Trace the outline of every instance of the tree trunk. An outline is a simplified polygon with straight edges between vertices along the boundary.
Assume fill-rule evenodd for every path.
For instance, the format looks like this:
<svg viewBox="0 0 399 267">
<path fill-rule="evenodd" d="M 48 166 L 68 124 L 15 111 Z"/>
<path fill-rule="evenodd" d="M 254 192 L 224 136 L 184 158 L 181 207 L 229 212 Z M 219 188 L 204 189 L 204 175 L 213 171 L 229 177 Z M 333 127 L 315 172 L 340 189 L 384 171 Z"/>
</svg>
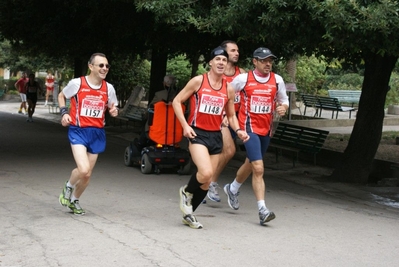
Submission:
<svg viewBox="0 0 399 267">
<path fill-rule="evenodd" d="M 152 100 L 156 92 L 163 89 L 162 82 L 163 84 L 163 79 L 166 73 L 167 61 L 167 57 L 168 55 L 166 51 L 159 50 L 157 49 L 153 49 L 152 51 L 151 62 L 150 81 L 149 96 L 148 98 L 149 102 Z"/>
<path fill-rule="evenodd" d="M 398 58 L 393 56 L 382 56 L 375 54 L 370 54 L 365 57 L 365 69 L 364 80 L 356 119 L 348 145 L 344 152 L 343 157 L 336 169 L 332 172 L 331 179 L 347 182 L 366 184 L 369 180 L 369 176 L 372 164 L 381 139 L 384 116 L 384 106 L 390 78 L 393 69 Z"/>
<path fill-rule="evenodd" d="M 291 80 L 289 81 L 285 81 L 287 84 L 287 82 L 296 84 L 297 61 L 297 57 L 295 56 L 294 56 L 289 60 L 287 61 L 286 66 L 286 70 Z M 290 111 L 298 108 L 296 104 L 296 95 L 293 93 L 289 93 L 290 95 L 290 104 L 289 102 L 290 107 Z"/>
<path fill-rule="evenodd" d="M 83 76 L 87 74 L 88 67 L 87 65 L 87 61 L 85 62 L 80 58 L 74 58 L 74 78 L 77 78 Z"/>
<path fill-rule="evenodd" d="M 198 63 L 199 65 L 198 61 L 199 55 L 195 54 L 189 57 L 189 60 L 192 66 L 191 71 L 191 77 L 189 78 L 192 78 L 196 76 L 197 75 L 198 67 Z M 184 84 L 180 85 L 180 87 L 182 88 L 186 85 Z"/>
</svg>

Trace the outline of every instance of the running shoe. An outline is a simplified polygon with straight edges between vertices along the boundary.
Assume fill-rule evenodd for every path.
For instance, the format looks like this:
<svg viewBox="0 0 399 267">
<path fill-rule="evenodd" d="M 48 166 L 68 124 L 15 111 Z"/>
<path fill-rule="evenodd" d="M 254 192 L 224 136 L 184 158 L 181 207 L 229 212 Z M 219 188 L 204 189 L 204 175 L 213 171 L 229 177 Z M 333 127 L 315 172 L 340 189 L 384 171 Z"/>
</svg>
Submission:
<svg viewBox="0 0 399 267">
<path fill-rule="evenodd" d="M 194 229 L 201 229 L 203 228 L 202 224 L 197 221 L 196 217 L 192 214 L 188 214 L 184 216 L 183 217 L 182 222 L 190 227 Z"/>
<path fill-rule="evenodd" d="M 84 215 L 85 213 L 85 211 L 80 207 L 79 200 L 75 200 L 75 201 L 69 204 L 68 206 L 71 211 L 76 215 Z"/>
<path fill-rule="evenodd" d="M 224 191 L 225 193 L 228 197 L 228 203 L 231 208 L 235 210 L 238 210 L 239 208 L 239 203 L 238 198 L 239 192 L 238 192 L 235 194 L 233 194 L 230 190 L 230 184 L 226 184 L 224 187 Z"/>
<path fill-rule="evenodd" d="M 260 225 L 265 226 L 267 222 L 271 221 L 272 220 L 276 217 L 274 213 L 270 211 L 263 207 L 259 210 L 259 213 Z"/>
<path fill-rule="evenodd" d="M 66 181 L 62 191 L 59 197 L 59 203 L 63 206 L 69 206 L 70 202 L 71 194 L 72 196 L 73 189 L 72 187 L 68 187 L 67 184 L 68 181 Z"/>
<path fill-rule="evenodd" d="M 207 193 L 207 197 L 212 201 L 216 202 L 220 202 L 221 200 L 219 196 L 217 188 L 218 186 L 218 184 L 213 182 L 209 185 L 209 188 Z"/>
<path fill-rule="evenodd" d="M 193 210 L 191 202 L 193 197 L 193 194 L 186 192 L 185 193 L 185 188 L 188 186 L 186 185 L 184 186 L 183 186 L 179 189 L 180 199 L 180 208 L 184 216 L 193 213 Z"/>
</svg>

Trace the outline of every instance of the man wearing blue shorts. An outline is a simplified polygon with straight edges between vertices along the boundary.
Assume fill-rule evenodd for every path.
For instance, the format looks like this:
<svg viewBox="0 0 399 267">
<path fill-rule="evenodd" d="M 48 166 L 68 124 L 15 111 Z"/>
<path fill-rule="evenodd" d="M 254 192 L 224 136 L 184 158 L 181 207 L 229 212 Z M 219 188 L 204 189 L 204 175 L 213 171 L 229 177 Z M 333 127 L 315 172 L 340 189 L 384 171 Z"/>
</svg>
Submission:
<svg viewBox="0 0 399 267">
<path fill-rule="evenodd" d="M 90 71 L 90 75 L 72 79 L 64 89 L 59 93 L 58 100 L 62 117 L 61 122 L 64 127 L 69 126 L 68 135 L 74 159 L 76 163 L 77 167 L 73 169 L 69 179 L 65 184 L 59 198 L 60 205 L 68 207 L 75 215 L 81 215 L 85 214 L 79 203 L 79 199 L 88 185 L 91 177 L 92 172 L 98 158 L 98 154 L 104 152 L 106 144 L 106 137 L 104 126 L 105 113 L 108 109 L 109 114 L 114 117 L 118 116 L 117 100 L 114 86 L 104 80 L 109 70 L 110 66 L 105 55 L 101 53 L 95 53 L 90 58 L 88 64 Z M 70 110 L 66 106 L 66 99 L 70 99 Z"/>
<path fill-rule="evenodd" d="M 289 103 L 283 78 L 279 75 L 272 72 L 272 67 L 275 57 L 269 49 L 264 47 L 260 47 L 254 51 L 252 62 L 255 68 L 247 73 L 236 76 L 231 83 L 236 92 L 241 92 L 240 109 L 238 112 L 238 119 L 241 129 L 244 129 L 250 137 L 248 142 L 244 143 L 247 153 L 247 157 L 244 163 L 239 169 L 233 182 L 224 186 L 224 191 L 228 197 L 228 203 L 231 208 L 235 210 L 239 209 L 238 192 L 240 187 L 252 172 L 252 186 L 257 202 L 260 224 L 264 225 L 275 218 L 275 214 L 266 207 L 265 200 L 265 189 L 263 156 L 266 152 L 269 145 L 271 128 L 273 121 L 273 114 L 278 113 L 281 117 L 285 114 L 289 107 Z"/>
</svg>

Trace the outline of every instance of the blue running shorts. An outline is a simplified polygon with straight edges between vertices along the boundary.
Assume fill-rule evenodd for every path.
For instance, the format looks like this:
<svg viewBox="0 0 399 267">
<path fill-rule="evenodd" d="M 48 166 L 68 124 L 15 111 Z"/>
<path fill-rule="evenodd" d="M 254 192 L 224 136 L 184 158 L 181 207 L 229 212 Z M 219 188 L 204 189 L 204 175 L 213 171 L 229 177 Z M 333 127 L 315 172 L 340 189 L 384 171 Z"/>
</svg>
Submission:
<svg viewBox="0 0 399 267">
<path fill-rule="evenodd" d="M 68 134 L 69 140 L 72 145 L 76 145 L 79 144 L 83 145 L 87 148 L 87 152 L 94 154 L 98 154 L 105 151 L 106 143 L 106 136 L 104 128 L 98 128 L 92 127 L 82 128 L 74 126 L 69 126 Z"/>
<path fill-rule="evenodd" d="M 263 157 L 267 150 L 270 142 L 270 137 L 269 135 L 265 136 L 261 136 L 254 133 L 249 133 L 247 134 L 251 137 L 248 141 L 244 143 L 245 149 L 246 147 L 247 156 L 250 162 L 252 162 L 258 160 L 263 160 Z"/>
</svg>

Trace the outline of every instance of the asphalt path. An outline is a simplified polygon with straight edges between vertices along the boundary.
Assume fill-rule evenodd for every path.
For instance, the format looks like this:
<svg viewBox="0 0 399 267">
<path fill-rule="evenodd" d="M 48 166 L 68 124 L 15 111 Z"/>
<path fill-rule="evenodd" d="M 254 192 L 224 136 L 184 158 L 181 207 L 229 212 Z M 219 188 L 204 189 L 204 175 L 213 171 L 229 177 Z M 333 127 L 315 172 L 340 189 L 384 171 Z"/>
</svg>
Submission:
<svg viewBox="0 0 399 267">
<path fill-rule="evenodd" d="M 267 187 L 266 204 L 277 216 L 265 227 L 259 225 L 256 202 L 252 190 L 250 180 L 242 186 L 239 198 L 241 207 L 237 212 L 229 208 L 225 194 L 221 194 L 222 202 L 216 203 L 209 201 L 196 210 L 197 219 L 204 225 L 204 229 L 196 230 L 182 225 L 178 189 L 188 181 L 189 176 L 179 176 L 174 170 L 166 170 L 160 174 L 143 175 L 137 167 L 126 167 L 123 162 L 124 149 L 128 145 L 129 133 L 117 127 L 107 127 L 107 149 L 100 155 L 89 186 L 79 201 L 86 212 L 85 216 L 75 216 L 58 203 L 58 196 L 74 165 L 67 137 L 67 129 L 58 124 L 38 117 L 32 124 L 25 121 L 27 116 L 0 111 L 0 266 L 337 266 L 398 266 L 399 238 L 399 208 L 395 205 L 382 205 L 372 199 L 370 192 L 359 186 L 348 185 L 318 179 L 325 170 L 300 165 L 295 170 L 276 167 L 266 168 L 265 179 Z M 232 160 L 219 179 L 220 186 L 232 181 L 240 161 Z"/>
</svg>

